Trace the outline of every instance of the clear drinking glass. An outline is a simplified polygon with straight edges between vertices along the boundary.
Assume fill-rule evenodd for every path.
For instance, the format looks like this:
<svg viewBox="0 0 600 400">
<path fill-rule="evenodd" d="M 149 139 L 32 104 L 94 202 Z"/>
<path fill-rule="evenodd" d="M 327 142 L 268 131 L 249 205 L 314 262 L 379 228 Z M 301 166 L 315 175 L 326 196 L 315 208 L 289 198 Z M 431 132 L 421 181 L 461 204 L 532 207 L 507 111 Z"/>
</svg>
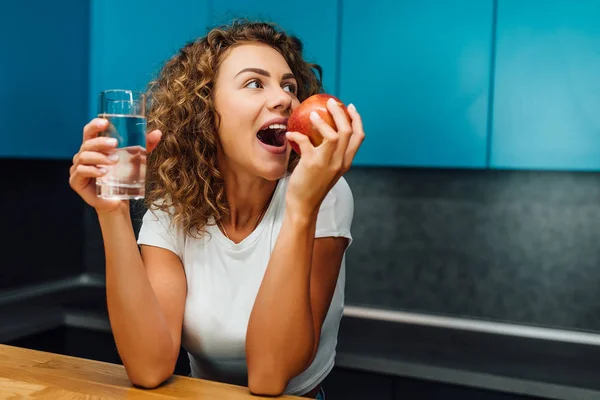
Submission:
<svg viewBox="0 0 600 400">
<path fill-rule="evenodd" d="M 98 117 L 107 119 L 109 123 L 108 128 L 98 136 L 112 137 L 118 139 L 118 144 L 114 153 L 118 155 L 118 161 L 114 164 L 107 166 L 107 173 L 96 180 L 97 195 L 102 198 L 113 199 L 142 199 L 145 193 L 146 157 L 146 96 L 142 93 L 129 90 L 107 90 L 100 93 L 99 102 Z"/>
</svg>

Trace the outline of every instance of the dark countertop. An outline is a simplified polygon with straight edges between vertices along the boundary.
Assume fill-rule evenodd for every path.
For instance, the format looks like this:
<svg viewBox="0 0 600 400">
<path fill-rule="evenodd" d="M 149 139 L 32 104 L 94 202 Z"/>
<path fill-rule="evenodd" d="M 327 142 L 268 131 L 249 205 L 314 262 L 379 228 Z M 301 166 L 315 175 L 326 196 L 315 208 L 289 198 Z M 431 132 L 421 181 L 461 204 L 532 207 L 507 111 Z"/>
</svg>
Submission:
<svg viewBox="0 0 600 400">
<path fill-rule="evenodd" d="M 487 333 L 351 317 L 344 317 L 340 329 L 337 362 L 338 366 L 393 375 L 430 380 L 554 399 L 574 400 L 579 399 L 600 399 L 600 347 L 596 346 Z"/>
</svg>

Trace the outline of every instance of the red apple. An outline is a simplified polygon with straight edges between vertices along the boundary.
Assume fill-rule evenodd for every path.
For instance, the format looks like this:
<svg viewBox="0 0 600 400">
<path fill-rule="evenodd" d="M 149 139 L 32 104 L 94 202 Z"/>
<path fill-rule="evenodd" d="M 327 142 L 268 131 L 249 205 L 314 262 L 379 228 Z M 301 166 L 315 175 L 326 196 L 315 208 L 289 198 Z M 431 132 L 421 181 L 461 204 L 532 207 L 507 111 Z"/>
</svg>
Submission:
<svg viewBox="0 0 600 400">
<path fill-rule="evenodd" d="M 292 113 L 288 121 L 287 130 L 299 132 L 309 137 L 309 138 L 314 147 L 322 144 L 323 137 L 316 127 L 314 127 L 310 119 L 310 113 L 315 110 L 324 121 L 334 129 L 337 130 L 333 117 L 327 108 L 326 103 L 332 97 L 342 108 L 350 122 L 350 117 L 344 104 L 337 97 L 327 94 L 315 94 L 304 100 Z M 290 145 L 300 155 L 300 148 L 296 143 L 289 141 Z"/>
</svg>

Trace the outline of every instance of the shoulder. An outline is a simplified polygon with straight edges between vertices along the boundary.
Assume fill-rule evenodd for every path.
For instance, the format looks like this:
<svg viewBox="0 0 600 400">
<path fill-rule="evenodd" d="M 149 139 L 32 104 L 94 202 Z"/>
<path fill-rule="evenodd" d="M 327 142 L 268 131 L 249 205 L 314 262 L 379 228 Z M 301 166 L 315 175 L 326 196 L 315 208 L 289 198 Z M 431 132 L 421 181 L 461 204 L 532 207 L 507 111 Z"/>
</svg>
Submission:
<svg viewBox="0 0 600 400">
<path fill-rule="evenodd" d="M 317 218 L 316 237 L 341 236 L 351 239 L 352 237 L 350 232 L 354 213 L 354 201 L 352 192 L 346 180 L 342 176 L 331 189 L 321 204 Z"/>
<path fill-rule="evenodd" d="M 143 216 L 142 223 L 147 224 L 158 223 L 170 229 L 175 228 L 173 225 L 174 223 L 173 214 L 174 216 L 174 207 L 170 205 L 163 200 L 151 204 L 147 207 L 145 212 Z"/>
<path fill-rule="evenodd" d="M 174 213 L 174 209 L 165 202 L 159 202 L 148 207 L 143 217 L 138 236 L 138 246 L 142 244 L 165 248 L 172 251 L 181 257 L 183 252 L 183 248 L 185 241 L 185 235 L 181 228 L 177 226 L 173 218 Z"/>
<path fill-rule="evenodd" d="M 335 208 L 339 210 L 344 210 L 353 213 L 354 207 L 354 200 L 352 192 L 350 187 L 345 178 L 342 176 L 331 189 L 323 201 L 321 205 L 320 211 L 329 208 Z"/>
</svg>

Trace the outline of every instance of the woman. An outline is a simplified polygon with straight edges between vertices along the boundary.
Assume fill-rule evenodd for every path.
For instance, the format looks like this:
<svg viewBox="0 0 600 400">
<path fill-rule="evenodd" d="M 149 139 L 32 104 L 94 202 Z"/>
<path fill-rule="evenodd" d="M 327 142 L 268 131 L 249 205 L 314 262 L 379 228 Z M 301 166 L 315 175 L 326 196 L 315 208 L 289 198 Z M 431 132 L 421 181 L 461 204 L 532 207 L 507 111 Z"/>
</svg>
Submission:
<svg viewBox="0 0 600 400">
<path fill-rule="evenodd" d="M 85 126 L 83 143 L 71 167 L 70 186 L 97 212 L 105 245 L 107 300 L 111 325 L 120 356 L 132 383 L 147 388 L 156 387 L 172 375 L 181 345 L 189 352 L 192 376 L 246 385 L 252 394 L 269 395 L 291 394 L 323 399 L 321 383 L 333 367 L 339 322 L 342 314 L 345 276 L 344 253 L 351 240 L 350 227 L 353 214 L 353 195 L 341 175 L 347 171 L 364 137 L 360 116 L 352 105 L 348 106 L 350 121 L 335 102 L 327 105 L 338 127 L 334 130 L 317 117 L 310 119 L 325 138 L 321 145 L 314 147 L 306 136 L 296 132 L 286 132 L 287 118 L 303 99 L 322 90 L 320 81 L 312 70 L 319 67 L 303 61 L 300 41 L 264 23 L 235 22 L 229 26 L 213 29 L 207 36 L 185 46 L 176 56 L 169 60 L 149 90 L 151 106 L 148 116 L 147 150 L 151 152 L 148 163 L 146 211 L 137 244 L 127 202 L 97 198 L 93 180 L 106 172 L 101 166 L 116 162 L 108 157 L 115 144 L 98 135 L 106 126 L 106 121 L 95 119 Z M 291 150 L 288 140 L 299 144 L 301 157 Z"/>
</svg>

